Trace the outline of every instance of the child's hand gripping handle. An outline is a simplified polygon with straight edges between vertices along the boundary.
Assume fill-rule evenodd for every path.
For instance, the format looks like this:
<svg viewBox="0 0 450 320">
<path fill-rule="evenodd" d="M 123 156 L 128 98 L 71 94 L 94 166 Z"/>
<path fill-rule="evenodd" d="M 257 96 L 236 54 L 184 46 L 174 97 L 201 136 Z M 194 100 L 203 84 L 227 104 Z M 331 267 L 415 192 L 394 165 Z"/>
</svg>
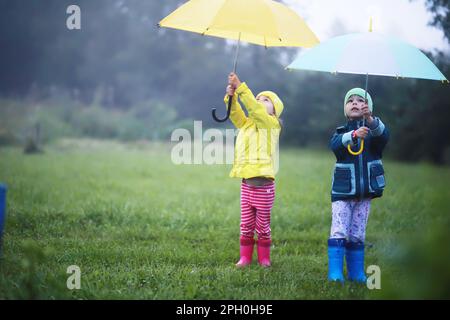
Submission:
<svg viewBox="0 0 450 320">
<path fill-rule="evenodd" d="M 363 126 L 356 130 L 352 132 L 352 137 L 354 141 L 357 141 L 357 137 L 361 139 L 360 145 L 360 149 L 358 151 L 354 152 L 351 148 L 350 144 L 348 145 L 347 146 L 348 152 L 352 155 L 356 156 L 361 154 L 363 152 L 364 148 L 364 140 L 367 136 L 369 132 L 369 127 L 368 129 L 365 125 L 367 121 L 369 124 L 373 121 L 372 114 L 368 107 L 367 102 L 367 98 L 366 100 L 366 105 L 363 109 Z"/>
<path fill-rule="evenodd" d="M 228 79 L 228 85 L 226 91 L 228 95 L 228 109 L 225 118 L 221 119 L 219 119 L 216 115 L 216 108 L 212 108 L 212 115 L 214 119 L 218 122 L 224 122 L 229 118 L 231 111 L 232 99 L 234 95 L 235 90 L 239 87 L 241 83 L 239 79 L 236 74 L 233 72 L 229 74 Z"/>
<path fill-rule="evenodd" d="M 241 83 L 237 75 L 233 72 L 229 74 L 228 79 L 228 85 L 226 89 L 226 93 L 228 94 L 228 107 L 227 114 L 224 119 L 219 119 L 216 115 L 216 108 L 212 108 L 212 115 L 214 119 L 218 122 L 225 122 L 230 116 L 232 103 L 232 99 L 234 95 L 235 90 L 239 87 Z"/>
<path fill-rule="evenodd" d="M 348 152 L 352 155 L 356 156 L 361 154 L 363 152 L 364 148 L 364 138 L 366 138 L 369 132 L 369 128 L 368 128 L 364 126 L 358 129 L 353 131 L 352 134 L 352 138 L 355 143 L 359 137 L 360 139 L 360 149 L 357 151 L 356 152 L 352 150 L 350 145 L 351 144 L 347 145 Z"/>
</svg>

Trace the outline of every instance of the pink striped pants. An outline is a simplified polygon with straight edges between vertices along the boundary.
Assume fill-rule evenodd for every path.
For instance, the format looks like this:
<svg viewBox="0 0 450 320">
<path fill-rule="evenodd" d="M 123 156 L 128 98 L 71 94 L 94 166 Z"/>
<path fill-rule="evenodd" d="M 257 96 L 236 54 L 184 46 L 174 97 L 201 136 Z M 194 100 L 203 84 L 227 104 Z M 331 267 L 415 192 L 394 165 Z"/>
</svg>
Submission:
<svg viewBox="0 0 450 320">
<path fill-rule="evenodd" d="M 271 211 L 275 197 L 275 183 L 273 182 L 269 184 L 261 186 L 252 186 L 242 181 L 241 188 L 241 215 L 240 232 L 242 236 L 253 238 L 255 229 L 259 239 L 271 239 L 271 232 L 270 225 Z"/>
</svg>

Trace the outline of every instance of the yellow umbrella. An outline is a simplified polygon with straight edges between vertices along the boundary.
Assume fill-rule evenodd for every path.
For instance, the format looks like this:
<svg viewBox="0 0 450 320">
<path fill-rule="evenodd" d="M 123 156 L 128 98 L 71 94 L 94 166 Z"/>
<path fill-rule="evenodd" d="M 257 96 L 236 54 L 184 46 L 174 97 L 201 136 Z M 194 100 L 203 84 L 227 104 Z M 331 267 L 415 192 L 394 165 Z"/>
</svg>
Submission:
<svg viewBox="0 0 450 320">
<path fill-rule="evenodd" d="M 158 26 L 183 30 L 216 37 L 238 40 L 233 70 L 236 71 L 240 40 L 246 42 L 267 47 L 312 47 L 320 42 L 303 20 L 290 8 L 278 2 L 270 0 L 190 0 L 181 6 L 159 22 Z M 219 119 L 215 116 L 215 109 L 213 109 L 213 116 L 216 121 L 222 122 L 228 119 L 230 109 L 229 105 L 227 118 Z"/>
</svg>

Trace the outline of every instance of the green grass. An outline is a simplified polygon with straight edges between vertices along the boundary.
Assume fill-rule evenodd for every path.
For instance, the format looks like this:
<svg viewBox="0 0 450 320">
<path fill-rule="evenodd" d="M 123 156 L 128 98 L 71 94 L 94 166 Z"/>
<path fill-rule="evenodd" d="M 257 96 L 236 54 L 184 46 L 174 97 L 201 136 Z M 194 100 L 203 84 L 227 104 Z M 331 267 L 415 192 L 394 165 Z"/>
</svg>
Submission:
<svg viewBox="0 0 450 320">
<path fill-rule="evenodd" d="M 177 166 L 170 161 L 170 146 L 161 144 L 139 145 L 122 145 L 110 142 L 74 141 L 47 146 L 45 154 L 26 156 L 17 148 L 0 148 L 0 180 L 8 185 L 8 211 L 3 243 L 3 256 L 0 262 L 0 298 L 80 299 L 347 299 L 447 297 L 449 279 L 448 242 L 435 241 L 434 236 L 448 233 L 448 208 L 450 168 L 438 168 L 425 164 L 409 165 L 385 161 L 388 187 L 383 198 L 373 201 L 367 232 L 367 252 L 366 265 L 375 264 L 380 266 L 382 273 L 382 290 L 374 290 L 348 283 L 343 286 L 326 282 L 327 266 L 326 244 L 331 220 L 329 191 L 334 160 L 332 152 L 304 150 L 283 150 L 277 182 L 276 199 L 272 214 L 272 268 L 263 270 L 256 264 L 242 271 L 233 267 L 239 256 L 239 181 L 228 177 L 230 166 L 183 165 Z M 77 264 L 81 269 L 81 290 L 66 289 L 66 268 Z M 426 259 L 430 248 L 416 244 L 433 243 L 438 257 Z M 430 274 L 431 280 L 415 286 L 415 282 L 426 274 Z M 413 261 L 414 266 L 423 265 L 423 269 L 405 268 L 405 261 Z M 431 272 L 436 266 L 441 267 L 444 275 Z"/>
</svg>

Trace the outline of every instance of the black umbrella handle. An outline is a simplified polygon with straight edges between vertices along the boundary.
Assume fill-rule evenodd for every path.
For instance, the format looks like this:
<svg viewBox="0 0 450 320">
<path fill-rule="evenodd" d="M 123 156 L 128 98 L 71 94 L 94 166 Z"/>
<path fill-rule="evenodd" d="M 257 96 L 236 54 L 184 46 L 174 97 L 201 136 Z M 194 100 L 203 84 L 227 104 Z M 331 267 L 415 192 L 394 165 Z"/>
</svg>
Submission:
<svg viewBox="0 0 450 320">
<path fill-rule="evenodd" d="M 216 110 L 218 109 L 214 108 L 212 110 L 212 115 L 215 121 L 220 122 L 224 122 L 229 119 L 231 111 L 231 107 L 232 101 L 233 96 L 229 96 L 228 104 L 228 108 L 226 116 L 222 119 L 219 119 L 216 115 Z"/>
<path fill-rule="evenodd" d="M 224 122 L 229 119 L 230 115 L 231 109 L 232 100 L 233 96 L 229 96 L 228 107 L 227 113 L 225 117 L 226 118 L 220 119 L 216 116 L 216 108 L 213 108 L 212 111 L 212 115 L 215 121 L 220 122 Z M 239 53 L 240 43 L 241 33 L 239 33 L 238 39 L 235 56 L 233 67 L 233 73 L 236 73 L 238 57 L 239 57 Z"/>
</svg>

